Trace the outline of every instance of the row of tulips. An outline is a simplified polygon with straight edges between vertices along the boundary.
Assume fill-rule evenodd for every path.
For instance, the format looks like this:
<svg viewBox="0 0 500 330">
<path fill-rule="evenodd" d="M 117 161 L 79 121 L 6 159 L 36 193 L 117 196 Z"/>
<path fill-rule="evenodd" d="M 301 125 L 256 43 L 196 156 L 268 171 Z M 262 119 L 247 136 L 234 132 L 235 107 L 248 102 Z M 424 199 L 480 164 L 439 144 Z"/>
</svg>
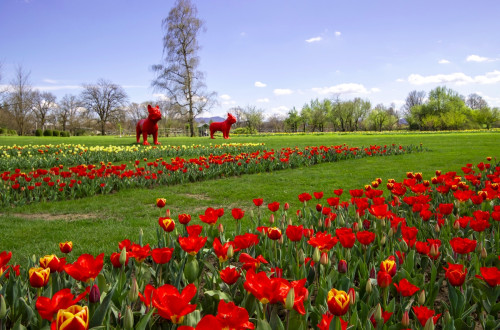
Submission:
<svg viewBox="0 0 500 330">
<path fill-rule="evenodd" d="M 172 185 L 187 182 L 215 179 L 222 177 L 265 172 L 313 165 L 324 162 L 333 162 L 358 157 L 395 155 L 420 151 L 422 147 L 392 145 L 388 146 L 371 146 L 367 148 L 348 147 L 346 144 L 337 146 L 326 146 L 298 148 L 283 148 L 279 150 L 260 150 L 235 154 L 226 153 L 218 155 L 211 154 L 189 159 L 177 157 L 168 161 L 161 158 L 150 161 L 146 159 L 135 160 L 133 164 L 128 164 L 115 165 L 101 162 L 100 165 L 79 165 L 66 168 L 62 165 L 46 169 L 36 169 L 26 173 L 19 169 L 12 171 L 6 171 L 0 174 L 0 194 L 3 196 L 0 207 L 26 204 L 34 202 L 81 198 L 101 193 L 109 193 L 123 188 L 138 187 L 151 187 L 155 185 Z"/>
<path fill-rule="evenodd" d="M 138 159 L 148 158 L 153 159 L 159 158 L 186 157 L 201 155 L 228 153 L 236 154 L 244 152 L 252 152 L 261 149 L 264 143 L 225 143 L 223 144 L 195 145 L 185 146 L 163 145 L 145 146 L 137 144 L 128 146 L 88 146 L 80 144 L 74 144 L 6 146 L 0 146 L 0 170 L 6 170 L 16 168 L 24 169 L 37 168 L 48 168 L 61 165 L 65 165 L 94 164 L 102 162 L 113 162 L 134 161 Z"/>
<path fill-rule="evenodd" d="M 167 208 L 168 200 L 160 198 L 156 201 L 160 214 L 156 228 L 157 242 L 152 245 L 144 243 L 140 233 L 137 241 L 125 238 L 108 258 L 83 254 L 76 258 L 71 255 L 72 242 L 58 244 L 65 257 L 52 255 L 30 260 L 26 268 L 9 264 L 11 252 L 0 252 L 0 328 L 21 327 L 67 329 L 84 329 L 97 327 L 135 329 L 369 329 L 433 329 L 438 326 L 444 329 L 473 329 L 479 325 L 484 329 L 498 329 L 500 306 L 500 164 L 492 165 L 489 158 L 486 163 L 464 165 L 462 174 L 437 172 L 433 178 L 425 181 L 420 173 L 409 173 L 402 181 L 376 179 L 370 185 L 347 192 L 337 189 L 325 196 L 324 192 L 300 193 L 294 213 L 289 203 L 269 202 L 254 198 L 255 209 L 232 208 L 229 214 L 222 208 L 209 208 L 195 220 L 190 214 L 171 215 Z M 224 232 L 224 221 L 237 221 L 236 233 Z M 242 221 L 252 229 L 242 233 Z"/>
</svg>

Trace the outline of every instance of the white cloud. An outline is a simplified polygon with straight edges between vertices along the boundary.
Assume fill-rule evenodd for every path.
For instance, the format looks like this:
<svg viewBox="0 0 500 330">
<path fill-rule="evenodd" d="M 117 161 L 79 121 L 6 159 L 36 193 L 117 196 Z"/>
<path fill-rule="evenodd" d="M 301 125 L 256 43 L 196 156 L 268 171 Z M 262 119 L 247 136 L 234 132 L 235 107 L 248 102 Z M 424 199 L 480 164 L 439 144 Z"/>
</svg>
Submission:
<svg viewBox="0 0 500 330">
<path fill-rule="evenodd" d="M 54 84 L 59 83 L 55 80 L 51 79 L 43 79 L 43 82 L 50 83 L 50 84 Z"/>
<path fill-rule="evenodd" d="M 68 89 L 69 90 L 82 89 L 83 87 L 79 85 L 58 85 L 54 86 L 34 86 L 34 90 L 35 89 L 43 91 L 49 91 L 64 90 Z"/>
<path fill-rule="evenodd" d="M 495 70 L 482 75 L 478 75 L 474 77 L 469 76 L 461 72 L 454 73 L 450 74 L 440 74 L 434 75 L 424 76 L 417 74 L 411 74 L 408 78 L 408 82 L 414 85 L 432 84 L 451 83 L 455 83 L 458 85 L 462 85 L 471 83 L 488 84 L 494 84 L 500 82 L 500 71 Z"/>
<path fill-rule="evenodd" d="M 225 100 L 229 100 L 232 98 L 229 96 L 230 95 L 224 94 L 220 96 L 221 99 Z"/>
<path fill-rule="evenodd" d="M 321 95 L 328 94 L 366 94 L 370 92 L 361 84 L 351 83 L 344 83 L 328 87 L 316 88 L 312 88 L 313 91 Z M 372 88 L 371 92 L 381 91 L 377 88 Z"/>
<path fill-rule="evenodd" d="M 341 36 L 341 32 L 339 31 L 335 31 L 335 35 L 336 37 L 340 37 Z"/>
<path fill-rule="evenodd" d="M 449 64 L 450 62 L 451 61 L 444 59 L 442 59 L 437 62 L 440 64 Z"/>
<path fill-rule="evenodd" d="M 372 88 L 371 87 L 370 92 L 375 93 L 382 91 L 379 89 L 381 88 Z"/>
<path fill-rule="evenodd" d="M 156 99 L 160 101 L 168 101 L 171 99 L 164 94 L 162 93 L 155 93 L 151 95 Z"/>
<path fill-rule="evenodd" d="M 271 101 L 267 98 L 259 98 L 261 99 L 257 99 L 256 102 L 259 103 L 267 103 Z"/>
<path fill-rule="evenodd" d="M 399 78 L 395 80 L 397 81 L 395 82 L 405 82 L 406 80 L 401 78 Z"/>
<path fill-rule="evenodd" d="M 469 55 L 466 59 L 467 62 L 485 62 L 494 61 L 497 59 L 493 59 L 485 57 L 484 57 L 477 55 Z"/>
<path fill-rule="evenodd" d="M 289 95 L 293 93 L 294 92 L 290 89 L 274 89 L 273 93 L 276 95 Z"/>
<path fill-rule="evenodd" d="M 290 108 L 286 106 L 279 106 L 271 109 L 272 113 L 278 113 L 284 115 L 286 115 L 288 112 Z"/>
<path fill-rule="evenodd" d="M 255 87 L 258 87 L 262 88 L 267 86 L 266 84 L 259 81 L 256 81 L 254 84 Z"/>
<path fill-rule="evenodd" d="M 322 40 L 322 37 L 318 36 L 319 37 L 315 37 L 305 40 L 307 43 L 318 42 Z"/>
</svg>

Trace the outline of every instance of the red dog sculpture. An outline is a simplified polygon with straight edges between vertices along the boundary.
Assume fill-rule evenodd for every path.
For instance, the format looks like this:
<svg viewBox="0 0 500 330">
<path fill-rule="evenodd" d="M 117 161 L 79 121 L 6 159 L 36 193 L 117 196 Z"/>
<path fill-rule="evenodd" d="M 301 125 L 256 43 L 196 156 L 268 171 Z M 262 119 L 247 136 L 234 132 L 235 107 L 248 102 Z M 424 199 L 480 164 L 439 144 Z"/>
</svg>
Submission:
<svg viewBox="0 0 500 330">
<path fill-rule="evenodd" d="M 136 133 L 137 143 L 140 143 L 140 137 L 142 132 L 143 138 L 143 145 L 151 145 L 147 140 L 148 134 L 153 134 L 154 145 L 159 145 L 158 138 L 158 127 L 157 122 L 162 118 L 160 110 L 158 105 L 154 108 L 148 105 L 148 110 L 149 114 L 147 119 L 142 119 L 138 121 L 136 128 Z"/>
<path fill-rule="evenodd" d="M 232 114 L 228 113 L 228 116 L 226 120 L 222 122 L 215 122 L 211 123 L 209 127 L 210 129 L 210 135 L 211 139 L 214 139 L 213 133 L 217 131 L 221 131 L 223 134 L 224 139 L 228 139 L 229 137 L 229 133 L 232 124 L 236 123 L 236 119 Z"/>
</svg>

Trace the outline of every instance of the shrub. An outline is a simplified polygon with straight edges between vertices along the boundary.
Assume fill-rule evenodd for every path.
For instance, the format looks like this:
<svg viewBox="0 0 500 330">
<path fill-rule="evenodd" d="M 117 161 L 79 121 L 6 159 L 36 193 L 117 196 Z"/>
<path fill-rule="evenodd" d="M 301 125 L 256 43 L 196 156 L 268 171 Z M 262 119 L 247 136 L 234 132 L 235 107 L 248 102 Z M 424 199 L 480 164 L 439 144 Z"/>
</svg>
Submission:
<svg viewBox="0 0 500 330">
<path fill-rule="evenodd" d="M 8 130 L 8 135 L 12 135 L 17 136 L 18 135 L 17 131 L 12 129 L 13 130 Z"/>
<path fill-rule="evenodd" d="M 52 132 L 52 136 L 60 136 L 60 131 L 58 130 L 53 130 Z"/>
<path fill-rule="evenodd" d="M 52 130 L 48 129 L 46 129 L 45 131 L 44 129 L 43 136 L 52 136 L 53 134 Z"/>
<path fill-rule="evenodd" d="M 7 129 L 3 128 L 0 128 L 0 135 L 8 134 L 6 133 L 8 132 Z"/>
<path fill-rule="evenodd" d="M 42 136 L 43 134 L 43 133 L 42 129 L 37 129 L 35 132 L 35 136 Z"/>
</svg>

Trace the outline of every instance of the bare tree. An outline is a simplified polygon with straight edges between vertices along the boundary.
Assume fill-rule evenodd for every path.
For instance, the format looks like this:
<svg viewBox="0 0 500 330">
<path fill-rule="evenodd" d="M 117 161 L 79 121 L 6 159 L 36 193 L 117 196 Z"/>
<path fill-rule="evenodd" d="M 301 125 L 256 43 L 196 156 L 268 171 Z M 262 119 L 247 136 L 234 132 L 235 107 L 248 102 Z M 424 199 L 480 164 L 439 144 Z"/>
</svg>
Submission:
<svg viewBox="0 0 500 330">
<path fill-rule="evenodd" d="M 51 111 L 53 111 L 56 105 L 56 96 L 49 92 L 42 92 L 35 90 L 33 96 L 33 112 L 38 124 L 39 122 L 41 130 L 45 129 L 45 125 L 48 117 Z"/>
<path fill-rule="evenodd" d="M 94 113 L 98 116 L 98 121 L 101 130 L 101 134 L 105 136 L 106 124 L 116 118 L 120 117 L 120 113 L 123 112 L 123 108 L 126 104 L 128 97 L 122 87 L 104 79 L 100 79 L 95 85 L 86 84 L 82 85 L 84 89 L 81 95 L 82 104 L 89 112 Z"/>
<path fill-rule="evenodd" d="M 264 117 L 263 113 L 265 112 L 261 109 L 256 108 L 258 107 L 248 105 L 243 111 L 243 113 L 244 121 L 249 130 L 250 133 L 258 132 L 260 130 Z"/>
<path fill-rule="evenodd" d="M 408 113 L 413 106 L 416 106 L 424 104 L 426 95 L 426 91 L 418 91 L 414 90 L 410 92 L 406 98 L 405 103 L 403 106 L 405 113 Z"/>
<path fill-rule="evenodd" d="M 74 132 L 75 126 L 74 128 L 78 115 L 78 108 L 81 108 L 81 103 L 75 95 L 66 94 L 61 100 L 58 105 L 55 109 L 56 120 L 62 128 L 63 131 L 66 131 L 68 128 Z"/>
<path fill-rule="evenodd" d="M 29 80 L 30 72 L 25 72 L 21 66 L 18 66 L 16 70 L 15 75 L 11 83 L 9 92 L 7 96 L 7 106 L 9 111 L 13 117 L 17 126 L 18 135 L 23 135 L 27 132 L 27 128 L 31 125 L 29 121 L 33 106 L 33 97 L 34 93 Z"/>
<path fill-rule="evenodd" d="M 488 106 L 487 102 L 479 95 L 475 93 L 472 93 L 467 97 L 466 104 L 468 107 L 474 110 L 478 110 L 480 109 L 487 108 Z"/>
<path fill-rule="evenodd" d="M 153 69 L 157 75 L 151 84 L 157 89 L 165 91 L 172 104 L 172 108 L 177 110 L 188 121 L 191 136 L 195 136 L 194 125 L 194 119 L 202 112 L 211 108 L 215 101 L 215 93 L 207 93 L 203 73 L 197 70 L 199 63 L 198 52 L 199 48 L 197 36 L 203 29 L 203 22 L 197 16 L 197 8 L 188 0 L 177 0 L 174 7 L 170 11 L 168 16 L 162 23 L 166 33 L 163 39 L 164 53 L 164 64 L 153 65 Z"/>
</svg>

